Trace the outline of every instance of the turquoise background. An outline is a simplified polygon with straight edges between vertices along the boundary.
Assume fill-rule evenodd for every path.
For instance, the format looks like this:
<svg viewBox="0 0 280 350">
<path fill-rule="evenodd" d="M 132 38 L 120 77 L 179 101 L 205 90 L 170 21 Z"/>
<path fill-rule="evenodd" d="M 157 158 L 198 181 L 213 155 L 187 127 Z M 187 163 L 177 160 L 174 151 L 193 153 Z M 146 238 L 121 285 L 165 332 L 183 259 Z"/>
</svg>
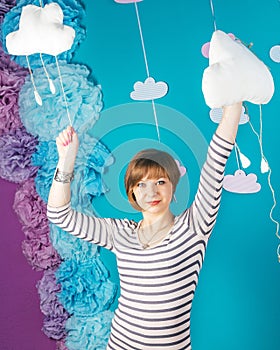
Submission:
<svg viewBox="0 0 280 350">
<path fill-rule="evenodd" d="M 201 55 L 201 46 L 210 40 L 214 27 L 209 1 L 163 0 L 145 0 L 138 5 L 151 77 L 158 81 L 166 81 L 170 92 L 156 103 L 162 139 L 162 144 L 158 143 L 153 118 L 151 103 L 133 102 L 129 95 L 136 81 L 143 81 L 147 78 L 135 11 L 134 4 L 122 5 L 110 0 L 85 0 L 87 37 L 75 55 L 75 61 L 88 65 L 91 69 L 93 79 L 102 86 L 104 97 L 104 109 L 93 133 L 105 143 L 115 156 L 115 163 L 104 176 L 104 181 L 110 190 L 106 196 L 95 200 L 96 210 L 99 216 L 129 217 L 137 220 L 140 216 L 126 206 L 122 180 L 125 167 L 130 158 L 138 149 L 157 146 L 172 152 L 188 169 L 188 175 L 183 178 L 176 196 L 178 202 L 173 204 L 173 212 L 178 212 L 191 203 L 196 190 L 202 161 L 208 144 L 216 127 L 209 117 L 209 109 L 205 104 L 201 88 L 201 77 L 209 61 Z M 245 171 L 255 173 L 263 189 L 257 194 L 238 195 L 224 191 L 219 217 L 210 242 L 201 274 L 192 310 L 192 342 L 194 350 L 226 350 L 247 349 L 262 350 L 279 349 L 280 302 L 279 264 L 276 252 L 279 241 L 275 234 L 276 226 L 269 220 L 269 213 L 273 203 L 272 196 L 267 183 L 267 174 L 260 173 L 260 155 L 258 141 L 247 124 L 240 127 L 237 140 L 242 152 L 250 158 L 252 165 Z M 272 183 L 278 200 L 280 191 L 279 142 L 279 113 L 280 109 L 279 88 L 280 65 L 272 61 L 269 56 L 270 47 L 280 44 L 280 6 L 277 0 L 257 1 L 228 1 L 216 0 L 214 4 L 218 29 L 233 33 L 245 43 L 253 43 L 252 51 L 268 65 L 275 80 L 275 93 L 270 103 L 263 107 L 263 139 L 264 151 L 272 170 Z M 109 268 L 113 281 L 118 281 L 114 256 L 110 252 L 102 251 L 103 262 Z M 259 129 L 259 107 L 248 104 L 251 121 Z M 233 152 L 229 160 L 226 173 L 232 175 L 238 166 Z M 274 211 L 274 217 L 279 220 L 279 204 Z"/>
</svg>

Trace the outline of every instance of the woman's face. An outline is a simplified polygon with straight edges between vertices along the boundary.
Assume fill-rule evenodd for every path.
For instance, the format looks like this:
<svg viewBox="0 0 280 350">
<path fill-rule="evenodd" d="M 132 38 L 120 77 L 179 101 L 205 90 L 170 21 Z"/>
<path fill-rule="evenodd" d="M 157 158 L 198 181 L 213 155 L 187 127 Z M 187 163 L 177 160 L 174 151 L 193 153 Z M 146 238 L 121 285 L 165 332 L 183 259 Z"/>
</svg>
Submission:
<svg viewBox="0 0 280 350">
<path fill-rule="evenodd" d="M 137 204 L 141 207 L 143 212 L 147 211 L 151 213 L 158 214 L 165 212 L 169 207 L 173 194 L 173 188 L 172 184 L 169 179 L 165 177 L 161 177 L 157 179 L 153 179 L 146 177 L 139 181 L 133 189 Z"/>
</svg>

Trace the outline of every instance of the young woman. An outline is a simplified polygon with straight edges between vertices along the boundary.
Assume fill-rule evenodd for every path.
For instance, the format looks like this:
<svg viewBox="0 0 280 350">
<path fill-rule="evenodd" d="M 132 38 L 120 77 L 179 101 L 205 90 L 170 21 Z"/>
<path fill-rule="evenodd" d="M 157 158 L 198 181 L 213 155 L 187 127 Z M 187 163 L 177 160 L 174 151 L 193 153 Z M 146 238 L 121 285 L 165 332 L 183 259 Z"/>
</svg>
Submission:
<svg viewBox="0 0 280 350">
<path fill-rule="evenodd" d="M 225 165 L 234 144 L 241 113 L 242 102 L 223 108 L 223 117 L 210 143 L 205 163 L 202 170 L 198 190 L 191 206 L 178 216 L 172 214 L 170 206 L 179 178 L 179 171 L 173 158 L 164 152 L 153 150 L 146 150 L 139 153 L 134 157 L 128 167 L 125 178 L 125 184 L 128 198 L 133 207 L 142 212 L 143 218 L 139 223 L 127 219 L 95 218 L 73 211 L 70 205 L 70 183 L 73 176 L 74 164 L 78 148 L 78 138 L 73 129 L 69 127 L 58 136 L 56 141 L 59 155 L 59 161 L 50 192 L 48 204 L 48 216 L 51 221 L 72 235 L 109 249 L 116 254 L 119 274 L 121 294 L 112 324 L 110 338 L 106 349 L 115 350 L 156 349 L 160 350 L 191 349 L 190 330 L 190 314 L 194 295 L 208 240 L 215 224 L 221 197 Z"/>
</svg>

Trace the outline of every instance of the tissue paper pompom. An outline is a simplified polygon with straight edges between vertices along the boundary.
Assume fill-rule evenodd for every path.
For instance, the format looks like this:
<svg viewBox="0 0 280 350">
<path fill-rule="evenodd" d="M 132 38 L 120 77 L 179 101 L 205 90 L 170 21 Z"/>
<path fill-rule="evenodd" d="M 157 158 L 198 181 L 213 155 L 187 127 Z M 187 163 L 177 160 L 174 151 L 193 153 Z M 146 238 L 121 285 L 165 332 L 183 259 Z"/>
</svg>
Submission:
<svg viewBox="0 0 280 350">
<path fill-rule="evenodd" d="M 69 350 L 66 345 L 65 343 L 65 339 L 63 339 L 56 342 L 56 350 Z"/>
<path fill-rule="evenodd" d="M 91 215 L 93 212 L 91 203 L 93 198 L 105 193 L 108 190 L 102 180 L 102 175 L 104 172 L 106 167 L 110 166 L 114 160 L 108 149 L 103 144 L 87 134 L 83 134 L 82 140 L 77 157 L 77 167 L 75 170 L 75 178 L 72 184 L 72 190 L 76 195 L 73 199 L 72 205 L 75 209 Z"/>
<path fill-rule="evenodd" d="M 8 13 L 16 4 L 16 0 L 1 0 L 0 7 L 0 24 L 2 23 L 4 18 L 7 12 Z"/>
<path fill-rule="evenodd" d="M 21 90 L 19 100 L 22 121 L 28 131 L 34 135 L 38 135 L 41 141 L 55 140 L 58 134 L 70 123 L 67 116 L 66 107 L 63 98 L 57 68 L 55 64 L 51 64 L 47 66 L 48 72 L 55 86 L 56 90 L 55 94 L 51 93 L 46 75 L 43 68 L 39 68 L 34 71 L 34 77 L 38 92 L 41 96 L 43 105 L 41 106 L 36 103 L 33 92 L 33 86 L 30 77 L 27 78 L 25 83 Z M 71 120 L 76 131 L 81 135 L 87 130 L 91 128 L 99 117 L 99 113 L 102 108 L 102 96 L 100 88 L 88 80 L 90 72 L 85 66 L 75 64 L 68 64 L 61 60 L 59 63 Z"/>
<path fill-rule="evenodd" d="M 36 190 L 44 202 L 47 202 L 50 189 L 56 167 L 58 161 L 58 157 L 56 145 L 54 141 L 46 142 L 39 142 L 36 152 L 32 155 L 32 164 L 38 168 L 37 174 L 35 178 L 35 182 Z"/>
<path fill-rule="evenodd" d="M 73 316 L 69 318 L 66 324 L 66 328 L 68 335 L 66 339 L 66 344 L 69 350 L 79 350 L 83 349 L 92 350 L 105 350 L 108 342 L 113 314 L 111 311 L 104 311 L 95 316 L 86 318 L 79 317 Z"/>
<path fill-rule="evenodd" d="M 69 315 L 58 300 L 57 294 L 60 290 L 60 286 L 56 282 L 55 273 L 50 270 L 44 272 L 43 278 L 37 283 L 37 287 L 40 298 L 40 308 L 45 317 L 44 322 L 43 330 L 45 334 L 49 337 L 53 339 L 59 340 L 64 338 L 66 334 L 65 329 L 65 325 L 66 321 L 69 317 Z"/>
<path fill-rule="evenodd" d="M 86 259 L 94 258 L 97 254 L 97 245 L 85 241 L 75 237 L 68 233 L 64 231 L 55 225 L 51 224 L 50 229 L 51 227 L 50 236 L 51 240 L 54 247 L 63 260 L 69 259 L 74 259 L 78 261 L 83 261 Z"/>
<path fill-rule="evenodd" d="M 37 168 L 31 165 L 31 157 L 35 150 L 38 142 L 36 138 L 28 133 L 22 128 L 14 130 L 7 134 L 0 136 L 0 177 L 9 181 L 17 183 L 21 183 L 31 177 L 35 175 Z"/>
<path fill-rule="evenodd" d="M 66 333 L 65 331 L 65 327 L 66 319 L 62 317 L 58 317 L 54 318 L 50 316 L 51 317 L 45 317 L 44 320 L 42 329 L 46 336 L 52 339 L 57 340 L 58 340 L 65 337 Z"/>
<path fill-rule="evenodd" d="M 81 23 L 85 16 L 85 12 L 80 2 L 75 0 L 56 0 L 63 12 L 63 24 L 70 26 L 75 30 L 75 37 L 74 42 L 70 50 L 62 53 L 58 57 L 65 60 L 70 61 L 74 53 L 78 46 L 85 38 L 85 28 L 81 24 Z M 2 30 L 3 42 L 5 42 L 5 38 L 9 33 L 19 29 L 19 21 L 22 9 L 26 5 L 30 4 L 30 1 L 24 0 L 19 0 L 16 6 L 12 8 L 10 12 L 6 14 L 3 23 Z M 42 66 L 39 55 L 37 54 L 29 56 L 29 60 L 33 69 Z M 27 62 L 25 56 L 14 56 L 13 58 L 22 66 L 27 66 Z M 52 56 L 47 55 L 43 55 L 44 62 L 49 63 L 54 62 L 55 58 Z M 52 2 L 52 0 L 43 0 L 43 6 Z"/>
<path fill-rule="evenodd" d="M 83 133 L 80 138 L 80 145 L 76 161 L 74 179 L 71 184 L 72 193 L 76 195 L 72 197 L 72 207 L 85 213 L 89 214 L 93 213 L 91 201 L 93 197 L 98 196 L 106 192 L 105 186 L 102 182 L 101 175 L 104 171 L 105 167 L 111 165 L 113 161 L 113 158 L 107 148 L 95 139 Z M 32 157 L 32 164 L 39 168 L 35 179 L 36 189 L 40 196 L 45 202 L 47 201 L 50 188 L 52 182 L 58 159 L 56 145 L 54 141 L 44 141 L 39 143 L 36 151 Z"/>
<path fill-rule="evenodd" d="M 18 76 L 7 69 L 0 69 L 0 135 L 7 133 L 12 130 L 22 127 L 22 123 L 19 114 L 18 98 L 20 89 L 24 83 L 25 77 L 23 76 Z"/>
<path fill-rule="evenodd" d="M 23 253 L 27 260 L 34 270 L 39 271 L 45 270 L 56 267 L 60 264 L 60 258 L 50 241 L 49 235 L 42 234 L 34 238 L 24 240 L 22 243 L 22 247 Z"/>
<path fill-rule="evenodd" d="M 114 299 L 116 292 L 116 286 L 112 282 L 108 280 L 108 272 L 100 260 L 98 258 L 94 259 L 89 259 L 83 262 L 78 262 L 75 260 L 67 260 L 61 263 L 56 273 L 57 281 L 61 286 L 61 291 L 58 296 L 62 304 L 70 314 L 75 313 L 75 315 L 88 316 L 93 315 L 110 307 Z"/>
<path fill-rule="evenodd" d="M 6 69 L 8 72 L 13 73 L 17 76 L 20 77 L 24 77 L 29 74 L 27 69 L 20 66 L 18 64 L 11 60 L 10 55 L 5 53 L 2 46 L 2 44 L 0 41 L 0 66 L 4 72 Z"/>
<path fill-rule="evenodd" d="M 33 178 L 26 181 L 20 185 L 16 192 L 14 201 L 13 208 L 17 215 L 19 220 L 25 229 L 29 228 L 36 229 L 42 229 L 48 228 L 48 219 L 46 213 L 46 205 L 39 196 L 35 188 L 34 180 Z"/>
</svg>

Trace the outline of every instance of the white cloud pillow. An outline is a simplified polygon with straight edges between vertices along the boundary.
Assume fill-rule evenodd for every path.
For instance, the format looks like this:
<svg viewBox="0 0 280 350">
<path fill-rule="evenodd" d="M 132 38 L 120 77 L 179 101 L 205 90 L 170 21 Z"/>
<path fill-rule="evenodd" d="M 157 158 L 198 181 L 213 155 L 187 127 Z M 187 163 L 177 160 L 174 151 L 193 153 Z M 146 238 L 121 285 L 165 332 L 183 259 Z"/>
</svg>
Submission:
<svg viewBox="0 0 280 350">
<path fill-rule="evenodd" d="M 230 105 L 240 101 L 248 101 L 255 104 L 265 104 L 269 102 L 273 95 L 274 91 L 274 84 L 272 76 L 269 70 L 264 63 L 255 56 L 249 49 L 239 42 L 234 40 L 225 33 L 219 30 L 213 33 L 210 45 L 209 58 L 209 66 L 204 71 L 202 81 L 202 89 L 206 104 L 211 108 L 220 108 L 226 105 Z"/>
<path fill-rule="evenodd" d="M 43 53 L 55 56 L 70 49 L 73 43 L 75 36 L 75 32 L 73 28 L 69 26 L 63 25 L 63 11 L 57 3 L 50 3 L 43 7 L 32 5 L 27 5 L 23 7 L 19 23 L 19 30 L 13 32 L 7 35 L 6 40 L 7 49 L 10 54 L 17 55 L 29 55 L 37 53 Z"/>
</svg>

